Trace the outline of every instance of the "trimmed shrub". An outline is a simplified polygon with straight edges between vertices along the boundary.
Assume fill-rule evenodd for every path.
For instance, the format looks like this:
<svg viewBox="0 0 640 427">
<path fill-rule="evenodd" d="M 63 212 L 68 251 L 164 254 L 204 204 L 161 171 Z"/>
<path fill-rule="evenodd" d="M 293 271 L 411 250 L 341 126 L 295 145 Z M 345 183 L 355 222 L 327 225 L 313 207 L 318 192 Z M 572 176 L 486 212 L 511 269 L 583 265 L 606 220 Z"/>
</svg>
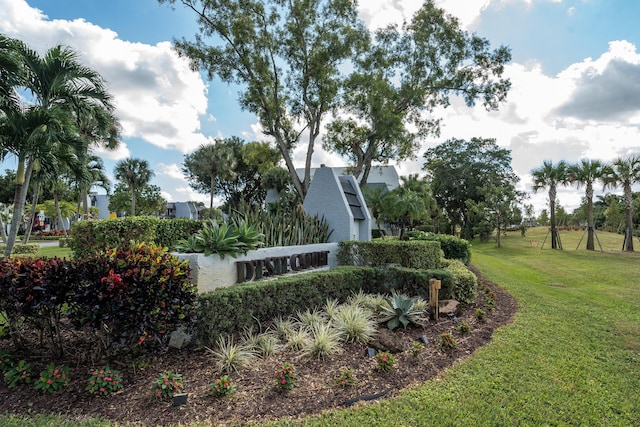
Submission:
<svg viewBox="0 0 640 427">
<path fill-rule="evenodd" d="M 174 219 L 165 219 L 159 221 L 156 228 L 155 243 L 161 246 L 169 248 L 169 250 L 174 250 L 177 243 L 181 240 L 187 239 L 201 230 L 203 226 L 203 221 L 183 218 L 178 218 Z"/>
<path fill-rule="evenodd" d="M 446 268 L 453 276 L 453 285 L 450 297 L 464 303 L 470 303 L 477 295 L 477 277 L 460 261 L 455 260 L 449 264 Z"/>
<path fill-rule="evenodd" d="M 265 322 L 278 317 L 287 317 L 298 311 L 322 306 L 329 297 L 342 301 L 362 289 L 366 292 L 377 293 L 383 291 L 381 278 L 382 270 L 370 268 L 341 267 L 332 270 L 302 274 L 260 282 L 251 282 L 226 288 L 218 289 L 212 292 L 200 295 L 197 318 L 199 326 L 198 335 L 201 344 L 208 346 L 214 345 L 218 335 L 238 333 L 245 328 L 250 328 L 256 321 Z"/>
<path fill-rule="evenodd" d="M 446 259 L 458 260 L 462 261 L 465 265 L 469 265 L 471 254 L 471 244 L 466 240 L 451 235 L 441 234 L 437 234 L 429 232 L 419 231 L 411 231 L 405 233 L 404 239 L 411 240 L 438 241 Z"/>
<path fill-rule="evenodd" d="M 442 253 L 439 243 L 434 241 L 410 241 L 388 240 L 377 240 L 373 241 L 341 241 L 337 257 L 340 264 L 345 265 L 367 266 L 378 267 L 388 264 L 399 264 L 403 267 L 421 269 L 435 269 L 440 268 Z"/>
<path fill-rule="evenodd" d="M 170 333 L 180 325 L 192 323 L 198 294 L 195 287 L 189 280 L 190 269 L 187 261 L 181 261 L 167 252 L 165 248 L 142 243 L 131 247 L 110 250 L 103 254 L 95 254 L 87 257 L 78 264 L 76 271 L 79 281 L 79 288 L 74 294 L 74 303 L 71 307 L 70 316 L 74 324 L 84 327 L 88 326 L 97 331 L 103 331 L 108 344 L 107 348 L 127 350 L 146 344 L 166 344 Z"/>
<path fill-rule="evenodd" d="M 15 244 L 12 250 L 12 255 L 37 255 L 40 251 L 40 246 L 37 244 Z M 6 247 L 4 244 L 0 244 L 0 253 L 3 253 Z"/>
<path fill-rule="evenodd" d="M 72 250 L 76 258 L 83 258 L 90 254 L 116 248 L 123 248 L 129 246 L 131 241 L 144 242 L 151 243 L 155 241 L 156 232 L 156 228 L 160 220 L 152 217 L 126 217 L 128 218 L 108 219 L 75 222 L 72 226 L 71 240 L 69 246 Z"/>
<path fill-rule="evenodd" d="M 445 269 L 427 270 L 415 269 L 400 267 L 392 267 L 387 270 L 385 279 L 386 283 L 385 289 L 388 291 L 394 289 L 408 295 L 419 296 L 426 299 L 429 299 L 429 281 L 433 278 L 441 281 L 441 288 L 438 295 L 442 299 L 448 299 L 452 298 L 454 285 L 454 277 L 453 273 Z"/>
</svg>

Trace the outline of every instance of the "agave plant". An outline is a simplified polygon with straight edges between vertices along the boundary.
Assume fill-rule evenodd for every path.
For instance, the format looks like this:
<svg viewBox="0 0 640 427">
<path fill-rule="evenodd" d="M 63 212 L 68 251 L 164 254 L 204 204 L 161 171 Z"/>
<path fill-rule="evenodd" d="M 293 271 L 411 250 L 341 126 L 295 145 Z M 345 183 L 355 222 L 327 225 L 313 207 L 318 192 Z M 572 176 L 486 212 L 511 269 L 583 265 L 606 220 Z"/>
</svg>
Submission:
<svg viewBox="0 0 640 427">
<path fill-rule="evenodd" d="M 393 292 L 391 296 L 385 299 L 385 303 L 380 305 L 380 318 L 377 320 L 381 323 L 386 322 L 388 328 L 392 330 L 401 325 L 405 328 L 411 323 L 418 326 L 422 326 L 424 322 L 424 308 L 417 298 L 411 298 L 404 295 Z"/>
</svg>

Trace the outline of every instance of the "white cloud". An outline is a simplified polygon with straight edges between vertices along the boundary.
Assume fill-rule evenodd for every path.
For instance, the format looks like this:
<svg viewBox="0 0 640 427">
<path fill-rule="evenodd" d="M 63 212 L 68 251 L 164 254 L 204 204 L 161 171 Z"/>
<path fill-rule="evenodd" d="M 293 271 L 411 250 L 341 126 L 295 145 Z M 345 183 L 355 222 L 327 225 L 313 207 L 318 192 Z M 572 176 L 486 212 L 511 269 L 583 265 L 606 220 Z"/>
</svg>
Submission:
<svg viewBox="0 0 640 427">
<path fill-rule="evenodd" d="M 10 37 L 17 37 L 41 54 L 56 44 L 70 46 L 79 52 L 83 63 L 101 74 L 107 80 L 109 91 L 113 94 L 117 109 L 116 114 L 123 125 L 123 137 L 136 137 L 163 149 L 175 149 L 187 153 L 206 141 L 200 131 L 200 117 L 206 113 L 207 104 L 206 87 L 199 74 L 190 70 L 188 64 L 173 51 L 169 42 L 159 43 L 153 46 L 140 43 L 133 43 L 119 39 L 116 33 L 79 19 L 71 21 L 63 20 L 50 20 L 38 10 L 30 7 L 23 0 L 0 0 L 0 8 L 4 15 L 0 22 L 0 32 Z"/>
<path fill-rule="evenodd" d="M 169 177 L 175 179 L 181 180 L 186 182 L 186 178 L 181 169 L 181 166 L 175 163 L 169 164 L 159 163 L 157 167 L 159 168 L 158 174 Z"/>
</svg>

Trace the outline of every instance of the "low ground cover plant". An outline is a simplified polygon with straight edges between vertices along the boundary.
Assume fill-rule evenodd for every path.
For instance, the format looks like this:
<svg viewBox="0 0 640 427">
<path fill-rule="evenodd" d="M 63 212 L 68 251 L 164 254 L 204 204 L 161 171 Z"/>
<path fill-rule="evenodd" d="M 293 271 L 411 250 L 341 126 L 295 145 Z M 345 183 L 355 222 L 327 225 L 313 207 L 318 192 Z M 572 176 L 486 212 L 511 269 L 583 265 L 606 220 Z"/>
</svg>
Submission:
<svg viewBox="0 0 640 427">
<path fill-rule="evenodd" d="M 111 368 L 107 365 L 103 366 L 103 367 L 93 370 L 91 375 L 88 380 L 86 389 L 90 394 L 98 396 L 107 396 L 123 389 L 122 377 L 120 371 Z"/>
<path fill-rule="evenodd" d="M 168 371 L 160 373 L 158 377 L 152 385 L 151 390 L 155 399 L 166 399 L 173 398 L 177 394 L 182 393 L 184 388 L 183 380 L 181 374 Z"/>
<path fill-rule="evenodd" d="M 69 385 L 70 380 L 69 373 L 69 367 L 64 365 L 58 366 L 50 364 L 40 373 L 40 375 L 35 382 L 35 389 L 48 393 L 54 393 Z"/>
</svg>

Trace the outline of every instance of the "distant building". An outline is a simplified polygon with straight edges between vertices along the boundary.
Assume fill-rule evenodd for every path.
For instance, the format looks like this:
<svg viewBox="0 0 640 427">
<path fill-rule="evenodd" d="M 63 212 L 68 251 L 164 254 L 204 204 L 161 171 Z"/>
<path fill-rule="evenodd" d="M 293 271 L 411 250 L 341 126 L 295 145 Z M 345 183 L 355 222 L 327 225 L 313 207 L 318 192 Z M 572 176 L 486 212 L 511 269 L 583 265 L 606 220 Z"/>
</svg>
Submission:
<svg viewBox="0 0 640 427">
<path fill-rule="evenodd" d="M 372 188 L 384 186 L 389 191 L 399 187 L 399 176 L 394 166 L 390 165 L 385 165 L 383 166 L 372 166 L 368 178 L 365 188 Z M 348 167 L 330 167 L 337 175 L 346 175 L 350 174 Z M 300 168 L 295 170 L 301 179 L 304 177 L 304 169 Z M 310 174 L 312 180 L 315 172 L 318 168 L 311 168 Z M 359 177 L 354 177 L 358 183 L 359 181 Z"/>
<path fill-rule="evenodd" d="M 166 206 L 166 211 L 162 218 L 178 218 L 199 219 L 199 212 L 198 207 L 195 202 L 169 202 Z M 99 211 L 98 219 L 106 219 L 110 217 L 109 204 L 109 196 L 101 194 L 89 194 L 89 205 L 98 209 Z M 119 212 L 117 216 L 122 216 Z"/>
</svg>

